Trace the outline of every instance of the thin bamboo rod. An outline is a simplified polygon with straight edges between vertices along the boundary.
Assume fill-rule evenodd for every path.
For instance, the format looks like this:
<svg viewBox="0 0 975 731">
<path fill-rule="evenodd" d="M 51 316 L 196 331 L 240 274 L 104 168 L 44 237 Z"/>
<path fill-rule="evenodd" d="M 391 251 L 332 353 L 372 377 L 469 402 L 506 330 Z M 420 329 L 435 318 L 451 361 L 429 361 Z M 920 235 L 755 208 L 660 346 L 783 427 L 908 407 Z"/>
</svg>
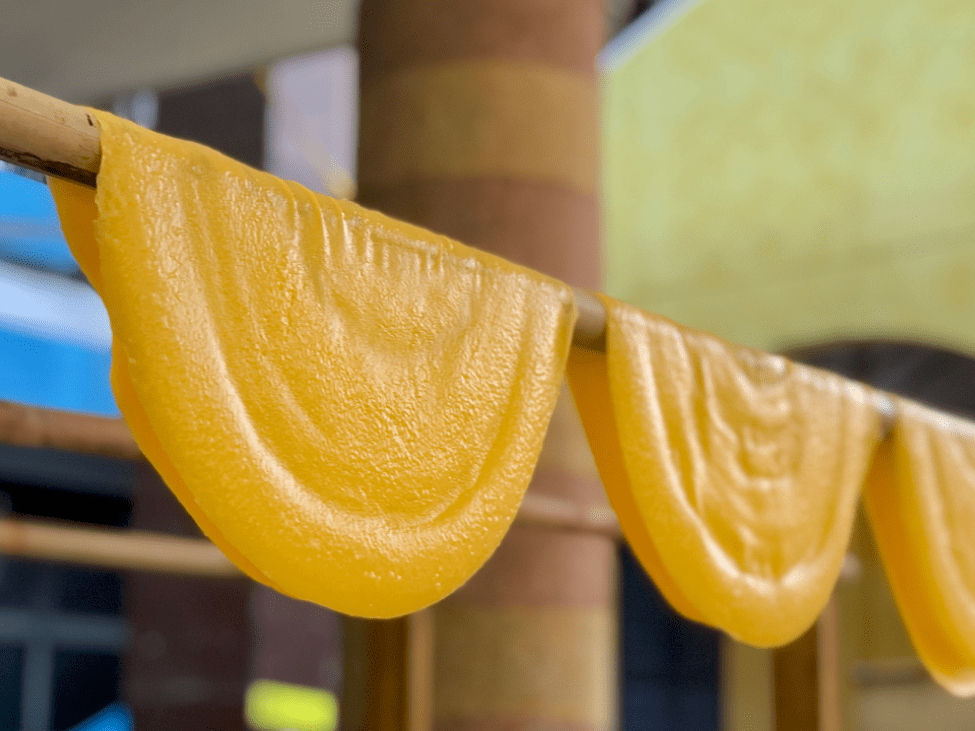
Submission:
<svg viewBox="0 0 975 731">
<path fill-rule="evenodd" d="M 90 186 L 94 186 L 100 163 L 100 134 L 96 119 L 85 110 L 10 81 L 0 78 L 0 159 L 14 164 Z"/>
<path fill-rule="evenodd" d="M 621 530 L 615 515 L 610 507 L 602 506 L 583 507 L 570 500 L 531 493 L 527 493 L 524 498 L 516 519 L 517 524 L 556 529 L 578 531 L 603 534 L 612 538 L 621 538 Z"/>
<path fill-rule="evenodd" d="M 46 174 L 74 181 L 91 187 L 95 185 L 100 165 L 100 130 L 96 119 L 84 109 L 0 77 L 0 159 Z M 574 344 L 591 349 L 605 349 L 606 312 L 597 297 L 585 291 L 573 288 L 579 314 L 573 337 Z"/>
<path fill-rule="evenodd" d="M 231 578 L 244 576 L 221 552 L 218 548 L 207 540 L 178 537 L 149 532 L 70 526 L 38 521 L 0 518 L 0 554 L 24 558 L 83 565 L 122 571 L 138 571 L 210 578 Z"/>
<path fill-rule="evenodd" d="M 48 448 L 133 460 L 142 458 L 141 452 L 125 423 L 121 420 L 47 409 L 0 401 L 0 443 L 23 447 Z"/>
<path fill-rule="evenodd" d="M 31 520 L 0 518 L 0 554 L 31 559 L 83 565 L 121 571 L 126 570 L 215 578 L 244 576 L 209 540 L 179 537 L 144 531 L 84 527 Z M 538 525 L 560 529 L 574 529 L 601 532 L 616 536 L 619 530 L 614 517 L 603 515 L 593 518 L 577 517 L 578 509 L 562 500 L 539 500 L 538 496 L 528 495 L 517 518 L 519 524 Z"/>
</svg>

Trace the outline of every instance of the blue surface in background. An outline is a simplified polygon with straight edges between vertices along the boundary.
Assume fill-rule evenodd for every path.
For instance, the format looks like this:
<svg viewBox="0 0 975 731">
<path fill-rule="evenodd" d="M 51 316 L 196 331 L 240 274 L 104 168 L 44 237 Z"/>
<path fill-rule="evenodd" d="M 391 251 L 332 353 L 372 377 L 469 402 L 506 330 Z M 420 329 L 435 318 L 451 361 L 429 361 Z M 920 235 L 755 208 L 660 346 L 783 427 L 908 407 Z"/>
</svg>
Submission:
<svg viewBox="0 0 975 731">
<path fill-rule="evenodd" d="M 117 417 L 118 411 L 109 385 L 110 352 L 59 341 L 43 336 L 8 330 L 0 326 L 0 399 L 56 409 L 85 412 Z M 57 273 L 76 272 L 77 266 L 59 230 L 56 210 L 49 191 L 45 185 L 10 172 L 0 170 L 0 257 L 16 263 L 26 264 Z M 29 222 L 41 236 L 3 237 L 4 221 Z"/>
<path fill-rule="evenodd" d="M 46 186 L 33 180 L 11 172 L 0 171 L 0 217 L 26 217 L 50 219 L 56 219 L 56 209 L 52 198 Z"/>
<path fill-rule="evenodd" d="M 0 329 L 0 399 L 60 410 L 78 411 L 116 417 L 118 412 L 109 384 L 110 351 L 97 351 L 72 344 L 57 342 L 38 337 Z"/>
<path fill-rule="evenodd" d="M 61 233 L 54 203 L 49 191 L 45 185 L 13 173 L 0 170 L 0 256 L 7 260 L 58 272 L 73 273 L 78 271 L 78 267 Z M 5 234 L 4 220 L 35 225 L 26 232 L 21 231 L 16 235 Z"/>
<path fill-rule="evenodd" d="M 131 713 L 127 707 L 121 704 L 112 704 L 101 711 L 97 714 L 71 729 L 70 731 L 131 731 L 133 727 L 133 721 Z"/>
</svg>

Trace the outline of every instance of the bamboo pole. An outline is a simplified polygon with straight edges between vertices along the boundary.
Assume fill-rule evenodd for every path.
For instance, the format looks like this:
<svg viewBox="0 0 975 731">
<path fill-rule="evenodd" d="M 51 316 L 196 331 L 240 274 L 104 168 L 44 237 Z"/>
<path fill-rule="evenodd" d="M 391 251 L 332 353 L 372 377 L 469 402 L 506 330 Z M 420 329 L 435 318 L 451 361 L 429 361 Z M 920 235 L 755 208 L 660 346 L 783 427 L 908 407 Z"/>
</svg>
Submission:
<svg viewBox="0 0 975 731">
<path fill-rule="evenodd" d="M 95 186 L 100 164 L 100 130 L 95 117 L 81 107 L 62 101 L 0 77 L 0 159 L 32 170 L 77 182 L 91 187 Z M 579 315 L 573 337 L 575 345 L 600 350 L 605 348 L 606 312 L 594 294 L 573 287 Z"/>
<path fill-rule="evenodd" d="M 121 571 L 138 571 L 210 578 L 240 578 L 243 574 L 208 540 L 170 536 L 153 532 L 69 526 L 48 522 L 0 518 L 0 554 L 24 558 L 92 566 Z"/>
<path fill-rule="evenodd" d="M 615 515 L 611 509 L 600 506 L 584 508 L 572 500 L 528 492 L 525 496 L 516 518 L 516 524 L 600 534 L 613 538 L 621 537 L 620 528 Z"/>
<path fill-rule="evenodd" d="M 48 448 L 133 460 L 142 458 L 141 452 L 123 420 L 47 409 L 0 401 L 0 443 L 23 447 Z"/>
<path fill-rule="evenodd" d="M 95 117 L 80 107 L 59 100 L 10 81 L 0 78 L 0 159 L 24 167 L 91 186 L 94 185 L 100 163 L 99 129 Z"/>
</svg>

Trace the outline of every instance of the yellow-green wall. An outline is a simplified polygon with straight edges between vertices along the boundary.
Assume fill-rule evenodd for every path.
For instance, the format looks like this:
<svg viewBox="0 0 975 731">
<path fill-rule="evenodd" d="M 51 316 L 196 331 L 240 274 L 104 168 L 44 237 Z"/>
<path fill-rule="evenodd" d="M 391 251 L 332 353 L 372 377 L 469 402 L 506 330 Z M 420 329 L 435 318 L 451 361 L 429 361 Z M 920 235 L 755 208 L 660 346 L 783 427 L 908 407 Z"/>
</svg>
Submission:
<svg viewBox="0 0 975 731">
<path fill-rule="evenodd" d="M 967 0 L 703 0 L 663 33 L 604 70 L 604 185 L 608 291 L 617 297 L 735 341 L 771 350 L 841 337 L 883 336 L 924 340 L 975 352 L 975 6 Z"/>
</svg>

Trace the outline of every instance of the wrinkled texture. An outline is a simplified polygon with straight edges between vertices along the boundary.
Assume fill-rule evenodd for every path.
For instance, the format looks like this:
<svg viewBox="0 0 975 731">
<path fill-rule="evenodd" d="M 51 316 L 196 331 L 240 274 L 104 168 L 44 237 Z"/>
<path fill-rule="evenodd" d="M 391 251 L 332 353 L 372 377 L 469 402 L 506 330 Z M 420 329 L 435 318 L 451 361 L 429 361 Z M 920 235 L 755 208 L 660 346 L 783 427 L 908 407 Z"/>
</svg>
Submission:
<svg viewBox="0 0 975 731">
<path fill-rule="evenodd" d="M 258 172 L 200 146 L 163 137 L 103 113 L 96 113 L 102 128 L 102 161 L 97 193 L 51 180 L 68 242 L 110 314 L 114 338 L 112 380 L 120 408 L 144 452 L 203 530 L 246 572 L 281 591 L 350 614 L 387 618 L 415 611 L 444 597 L 468 579 L 495 549 L 513 519 L 530 478 L 558 392 L 576 311 L 566 285 L 420 229 Z"/>
<path fill-rule="evenodd" d="M 868 390 L 831 374 L 800 366 L 779 357 L 730 344 L 604 297 L 608 318 L 606 356 L 575 349 L 570 357 L 569 377 L 603 480 L 629 543 L 666 598 L 684 615 L 722 629 L 738 640 L 757 646 L 779 645 L 794 639 L 810 626 L 828 600 L 840 570 L 850 536 L 860 490 L 880 435 L 880 418 Z"/>
<path fill-rule="evenodd" d="M 975 426 L 901 398 L 897 402 L 897 421 L 889 439 L 879 453 L 865 490 L 865 506 L 896 602 L 918 655 L 938 683 L 957 696 L 975 696 L 975 541 L 972 528 L 975 524 Z"/>
</svg>

